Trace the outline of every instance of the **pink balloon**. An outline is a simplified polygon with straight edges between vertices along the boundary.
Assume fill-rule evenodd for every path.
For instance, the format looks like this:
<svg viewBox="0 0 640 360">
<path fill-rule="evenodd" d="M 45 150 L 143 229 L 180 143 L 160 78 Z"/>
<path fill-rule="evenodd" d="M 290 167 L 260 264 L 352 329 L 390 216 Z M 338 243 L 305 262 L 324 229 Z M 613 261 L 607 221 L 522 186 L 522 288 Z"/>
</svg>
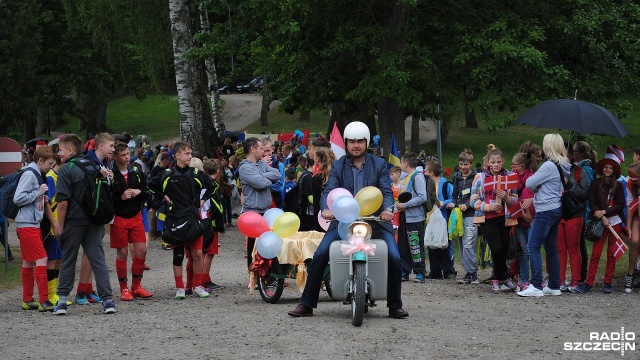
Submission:
<svg viewBox="0 0 640 360">
<path fill-rule="evenodd" d="M 327 203 L 329 210 L 333 210 L 333 205 L 336 199 L 337 199 L 342 196 L 346 196 L 353 197 L 353 196 L 347 189 L 341 188 L 336 188 L 332 190 L 331 190 L 327 198 Z"/>
<path fill-rule="evenodd" d="M 330 221 L 325 220 L 321 215 L 321 212 L 319 212 L 318 215 L 318 222 L 321 227 L 322 227 L 326 232 L 330 224 Z"/>
<path fill-rule="evenodd" d="M 241 233 L 248 237 L 257 238 L 265 232 L 270 230 L 268 225 L 266 221 L 263 216 L 256 212 L 252 211 L 248 211 L 241 214 L 238 218 L 237 224 L 239 229 Z"/>
</svg>

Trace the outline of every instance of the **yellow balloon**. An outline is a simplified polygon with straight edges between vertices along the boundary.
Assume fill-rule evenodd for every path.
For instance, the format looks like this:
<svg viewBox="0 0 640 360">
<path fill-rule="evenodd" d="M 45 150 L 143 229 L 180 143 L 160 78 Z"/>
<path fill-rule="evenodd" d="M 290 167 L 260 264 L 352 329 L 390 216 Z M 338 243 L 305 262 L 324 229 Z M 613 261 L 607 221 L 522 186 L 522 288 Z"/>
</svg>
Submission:
<svg viewBox="0 0 640 360">
<path fill-rule="evenodd" d="M 355 198 L 360 206 L 360 216 L 367 216 L 372 214 L 376 212 L 381 206 L 383 202 L 383 196 L 381 191 L 379 188 L 372 186 L 368 186 L 363 188 L 356 194 Z"/>
<path fill-rule="evenodd" d="M 286 238 L 290 237 L 296 233 L 299 229 L 300 225 L 300 221 L 299 217 L 294 213 L 290 212 L 286 212 L 275 219 L 272 230 L 274 232 L 282 238 Z"/>
</svg>

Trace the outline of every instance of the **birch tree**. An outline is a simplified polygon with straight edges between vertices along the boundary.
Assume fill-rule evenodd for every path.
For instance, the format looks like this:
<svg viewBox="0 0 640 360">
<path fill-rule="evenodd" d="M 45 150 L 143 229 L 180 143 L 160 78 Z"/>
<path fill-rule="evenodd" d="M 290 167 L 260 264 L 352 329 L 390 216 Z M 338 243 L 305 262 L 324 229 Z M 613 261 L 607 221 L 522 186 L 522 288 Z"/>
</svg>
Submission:
<svg viewBox="0 0 640 360">
<path fill-rule="evenodd" d="M 180 133 L 182 140 L 189 142 L 195 151 L 211 157 L 213 141 L 211 136 L 215 136 L 212 117 L 207 96 L 207 77 L 204 60 L 186 57 L 187 51 L 196 45 L 194 37 L 200 29 L 200 19 L 197 5 L 195 0 L 170 0 L 169 4 L 174 56 L 174 64 L 180 116 Z"/>
</svg>

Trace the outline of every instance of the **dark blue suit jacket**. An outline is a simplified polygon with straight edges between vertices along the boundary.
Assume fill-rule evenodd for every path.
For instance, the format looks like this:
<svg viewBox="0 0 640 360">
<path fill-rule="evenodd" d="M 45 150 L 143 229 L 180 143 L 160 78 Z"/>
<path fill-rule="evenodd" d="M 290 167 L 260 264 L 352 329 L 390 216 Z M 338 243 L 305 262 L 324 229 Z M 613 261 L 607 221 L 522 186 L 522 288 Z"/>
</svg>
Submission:
<svg viewBox="0 0 640 360">
<path fill-rule="evenodd" d="M 380 189 L 383 195 L 383 201 L 381 207 L 373 215 L 377 216 L 385 209 L 394 204 L 393 194 L 391 188 L 391 182 L 389 174 L 387 161 L 381 157 L 366 153 L 363 166 L 364 186 L 374 186 Z M 354 189 L 354 181 L 350 156 L 347 155 L 333 162 L 329 178 L 326 184 L 320 200 L 320 210 L 328 209 L 327 202 L 328 195 L 333 189 L 341 187 L 347 189 L 355 196 Z M 392 225 L 387 223 L 377 223 L 382 227 L 393 233 Z M 332 221 L 328 230 L 331 230 L 338 226 L 338 220 Z M 373 229 L 376 224 L 371 224 Z"/>
</svg>

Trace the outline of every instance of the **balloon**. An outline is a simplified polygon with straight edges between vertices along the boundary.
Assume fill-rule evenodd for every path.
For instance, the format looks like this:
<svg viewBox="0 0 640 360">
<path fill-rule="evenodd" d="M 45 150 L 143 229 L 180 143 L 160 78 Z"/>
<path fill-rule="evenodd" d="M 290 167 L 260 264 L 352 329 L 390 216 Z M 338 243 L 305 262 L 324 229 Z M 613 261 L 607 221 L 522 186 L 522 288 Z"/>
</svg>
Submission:
<svg viewBox="0 0 640 360">
<path fill-rule="evenodd" d="M 356 194 L 355 198 L 360 206 L 360 216 L 366 216 L 370 215 L 374 213 L 379 209 L 382 204 L 383 200 L 383 196 L 381 191 L 379 188 L 372 186 L 368 186 L 363 188 Z"/>
<path fill-rule="evenodd" d="M 333 212 L 335 218 L 341 222 L 347 223 L 351 223 L 357 219 L 359 215 L 360 211 L 360 207 L 357 201 L 353 197 L 347 196 L 341 196 L 334 201 Z"/>
<path fill-rule="evenodd" d="M 338 233 L 341 240 L 348 240 L 348 229 L 351 224 L 352 223 L 349 223 L 339 222 L 338 227 Z"/>
<path fill-rule="evenodd" d="M 332 190 L 331 190 L 329 194 L 328 193 L 327 202 L 328 208 L 333 211 L 333 207 L 334 203 L 338 198 L 342 196 L 346 196 L 353 197 L 353 195 L 347 190 L 343 188 L 336 188 Z"/>
<path fill-rule="evenodd" d="M 318 222 L 321 228 L 323 228 L 326 233 L 327 230 L 331 222 L 326 220 L 322 217 L 321 212 L 319 212 L 318 215 Z"/>
<path fill-rule="evenodd" d="M 256 245 L 257 251 L 261 256 L 267 259 L 271 259 L 276 257 L 280 253 L 282 246 L 283 241 L 277 234 L 271 231 L 267 231 L 258 237 L 256 241 Z"/>
<path fill-rule="evenodd" d="M 268 225 L 264 218 L 258 212 L 248 211 L 241 214 L 238 218 L 237 224 L 240 231 L 244 235 L 252 238 L 256 238 L 263 234 L 264 232 L 269 231 Z"/>
<path fill-rule="evenodd" d="M 267 223 L 269 229 L 273 229 L 273 226 L 275 221 L 280 215 L 284 214 L 284 210 L 277 208 L 271 208 L 264 213 L 263 217 Z"/>
<path fill-rule="evenodd" d="M 283 238 L 287 238 L 295 234 L 299 229 L 300 225 L 300 221 L 299 217 L 295 213 L 289 212 L 285 212 L 277 218 L 274 223 L 272 231 L 278 235 Z"/>
</svg>

